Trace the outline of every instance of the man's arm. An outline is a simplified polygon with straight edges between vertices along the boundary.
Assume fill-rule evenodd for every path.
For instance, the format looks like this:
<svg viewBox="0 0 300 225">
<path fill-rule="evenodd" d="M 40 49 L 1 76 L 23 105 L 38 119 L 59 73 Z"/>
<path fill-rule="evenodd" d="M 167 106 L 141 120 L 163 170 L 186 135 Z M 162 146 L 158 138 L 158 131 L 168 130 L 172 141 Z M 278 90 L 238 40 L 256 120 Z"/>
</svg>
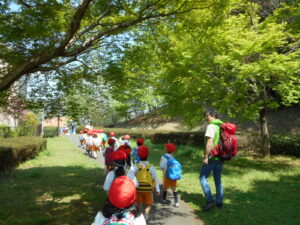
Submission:
<svg viewBox="0 0 300 225">
<path fill-rule="evenodd" d="M 203 162 L 204 164 L 208 164 L 208 158 L 210 154 L 210 152 L 213 147 L 213 138 L 211 137 L 209 137 L 207 141 L 206 148 L 204 155 L 204 159 Z"/>
</svg>

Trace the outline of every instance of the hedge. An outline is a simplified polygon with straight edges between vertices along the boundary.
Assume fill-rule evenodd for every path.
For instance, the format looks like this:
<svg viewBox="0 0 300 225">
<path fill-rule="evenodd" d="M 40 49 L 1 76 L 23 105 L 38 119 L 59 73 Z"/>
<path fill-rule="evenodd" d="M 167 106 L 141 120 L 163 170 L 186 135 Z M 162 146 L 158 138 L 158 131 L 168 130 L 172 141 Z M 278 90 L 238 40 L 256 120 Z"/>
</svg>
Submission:
<svg viewBox="0 0 300 225">
<path fill-rule="evenodd" d="M 136 129 L 114 128 L 101 128 L 97 127 L 94 129 L 104 129 L 107 134 L 113 130 L 116 134 L 117 138 L 123 135 L 127 134 L 131 136 L 131 139 L 135 139 L 141 137 L 146 139 L 150 139 L 151 142 L 155 144 L 161 144 L 171 142 L 175 144 L 180 144 L 185 145 L 187 144 L 195 146 L 204 146 L 204 132 L 174 132 L 158 130 L 141 129 L 141 130 Z M 300 157 L 300 136 L 291 136 L 273 135 L 270 137 L 271 151 L 272 155 L 278 154 L 291 155 L 295 156 Z M 261 145 L 262 141 L 259 133 L 253 133 L 249 132 L 245 133 L 239 132 L 236 135 L 238 143 L 238 150 L 249 150 L 257 152 L 260 152 Z M 84 127 L 78 127 L 78 134 L 80 130 L 84 129 Z"/>
<path fill-rule="evenodd" d="M 20 164 L 20 163 L 33 158 L 40 152 L 46 148 L 47 143 L 46 139 L 45 139 L 38 137 L 19 137 L 15 138 L 7 138 L 5 139 L 1 138 L 0 141 L 0 171 L 5 171 L 10 170 L 14 168 Z"/>
<path fill-rule="evenodd" d="M 298 157 L 300 157 L 300 136 L 298 135 L 285 136 L 279 135 L 275 135 L 270 138 L 271 149 L 271 154 L 274 155 L 290 155 Z"/>
<path fill-rule="evenodd" d="M 49 138 L 56 137 L 57 135 L 57 127 L 55 126 L 45 126 L 44 128 L 44 132 L 43 137 L 45 138 Z"/>
</svg>

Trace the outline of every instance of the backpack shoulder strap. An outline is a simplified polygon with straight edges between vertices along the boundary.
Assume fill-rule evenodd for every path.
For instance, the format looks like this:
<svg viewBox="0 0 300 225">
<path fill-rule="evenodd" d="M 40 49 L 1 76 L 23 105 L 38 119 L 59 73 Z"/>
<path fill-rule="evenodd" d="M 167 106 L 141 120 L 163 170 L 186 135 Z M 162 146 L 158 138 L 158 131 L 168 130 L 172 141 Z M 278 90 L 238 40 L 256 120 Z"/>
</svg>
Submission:
<svg viewBox="0 0 300 225">
<path fill-rule="evenodd" d="M 168 160 L 171 158 L 165 154 L 165 155 L 162 156 Z"/>
</svg>

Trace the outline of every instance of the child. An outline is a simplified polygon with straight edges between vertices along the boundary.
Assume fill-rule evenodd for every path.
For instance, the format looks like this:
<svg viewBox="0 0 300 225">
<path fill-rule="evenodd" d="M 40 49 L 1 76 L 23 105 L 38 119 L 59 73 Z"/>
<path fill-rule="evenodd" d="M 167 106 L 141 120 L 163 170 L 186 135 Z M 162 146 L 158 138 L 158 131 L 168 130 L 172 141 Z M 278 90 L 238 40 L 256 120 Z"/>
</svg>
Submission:
<svg viewBox="0 0 300 225">
<path fill-rule="evenodd" d="M 138 155 L 138 148 L 144 144 L 144 139 L 142 138 L 138 138 L 136 142 L 137 146 L 137 147 L 134 148 L 132 154 L 132 158 L 133 164 L 139 163 L 140 161 L 140 159 Z"/>
<path fill-rule="evenodd" d="M 122 149 L 118 149 L 118 150 L 113 152 L 112 154 L 112 158 L 114 161 L 114 169 L 110 171 L 109 172 L 106 177 L 103 187 L 103 188 L 105 191 L 109 191 L 111 185 L 115 178 L 116 178 L 120 176 L 126 176 L 125 167 L 126 158 L 126 154 Z M 128 177 L 134 182 L 135 186 L 138 186 L 138 182 L 135 176 L 135 174 L 129 172 Z"/>
<path fill-rule="evenodd" d="M 97 132 L 93 132 L 92 135 L 92 157 L 96 159 L 97 159 L 98 155 L 97 156 L 97 151 L 101 150 L 100 149 L 100 141 L 97 135 Z"/>
<path fill-rule="evenodd" d="M 141 161 L 133 167 L 133 171 L 136 176 L 139 183 L 139 185 L 137 188 L 137 199 L 136 201 L 140 209 L 142 209 L 142 206 L 145 205 L 145 211 L 144 213 L 146 221 L 149 217 L 149 216 L 153 202 L 153 197 L 152 193 L 153 189 L 153 186 L 155 186 L 155 190 L 157 195 L 159 196 L 160 192 L 159 184 L 158 179 L 156 175 L 155 167 L 147 161 L 148 155 L 149 155 L 149 151 L 147 146 L 140 146 L 138 150 L 138 156 L 140 157 Z"/>
<path fill-rule="evenodd" d="M 122 145 L 126 144 L 130 146 L 130 141 L 129 143 L 130 137 L 127 133 L 125 136 L 121 136 L 119 140 L 119 143 Z"/>
<path fill-rule="evenodd" d="M 120 176 L 114 180 L 109 191 L 108 195 L 108 199 L 105 203 L 103 207 L 102 211 L 103 212 L 99 211 L 92 225 L 122 224 L 143 225 L 147 225 L 144 216 L 136 206 L 135 204 L 136 196 L 136 191 L 134 183 L 128 177 L 124 176 Z"/>
<path fill-rule="evenodd" d="M 114 150 L 116 151 L 119 147 L 120 146 L 118 141 L 116 137 L 115 136 L 115 132 L 110 132 L 109 136 L 111 136 L 109 137 L 115 140 L 115 145 Z"/>
<path fill-rule="evenodd" d="M 173 153 L 174 153 L 176 149 L 176 145 L 175 145 L 172 143 L 167 143 L 169 144 L 164 144 L 165 148 L 165 150 L 167 153 L 161 157 L 160 163 L 160 167 L 163 172 L 163 191 L 162 202 L 165 203 L 167 202 L 166 198 L 167 194 L 167 189 L 170 187 L 172 190 L 174 198 L 174 201 L 173 206 L 177 207 L 178 208 L 179 207 L 178 194 L 176 189 L 177 185 L 177 180 L 172 180 L 170 179 L 166 176 L 167 166 L 168 159 L 173 158 L 172 152 Z"/>
<path fill-rule="evenodd" d="M 87 132 L 86 145 L 86 149 L 87 153 L 91 158 L 92 156 L 91 152 L 92 150 L 92 136 L 93 132 L 90 130 L 88 130 Z"/>
<path fill-rule="evenodd" d="M 102 149 L 105 149 L 105 145 L 107 140 L 107 136 L 104 130 L 100 130 L 101 132 L 100 131 L 102 138 L 102 142 L 101 143 Z"/>
<path fill-rule="evenodd" d="M 105 158 L 106 174 L 114 168 L 113 165 L 112 153 L 114 152 L 114 148 L 115 140 L 110 138 L 108 141 L 109 147 L 106 147 L 103 153 L 103 157 Z"/>
<path fill-rule="evenodd" d="M 80 145 L 79 147 L 83 148 L 84 144 L 84 140 L 85 141 L 83 134 L 84 135 L 82 130 L 78 133 L 80 133 L 79 137 Z"/>
</svg>

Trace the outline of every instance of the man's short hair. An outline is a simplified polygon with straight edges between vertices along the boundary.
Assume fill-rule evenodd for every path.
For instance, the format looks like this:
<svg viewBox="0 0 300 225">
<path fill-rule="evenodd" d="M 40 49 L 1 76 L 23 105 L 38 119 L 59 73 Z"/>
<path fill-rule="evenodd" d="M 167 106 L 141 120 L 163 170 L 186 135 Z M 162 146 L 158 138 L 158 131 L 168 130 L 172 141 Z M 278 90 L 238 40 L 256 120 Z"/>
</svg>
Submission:
<svg viewBox="0 0 300 225">
<path fill-rule="evenodd" d="M 207 108 L 205 111 L 205 117 L 207 114 L 213 117 L 218 118 L 219 116 L 217 110 L 213 108 Z"/>
</svg>

